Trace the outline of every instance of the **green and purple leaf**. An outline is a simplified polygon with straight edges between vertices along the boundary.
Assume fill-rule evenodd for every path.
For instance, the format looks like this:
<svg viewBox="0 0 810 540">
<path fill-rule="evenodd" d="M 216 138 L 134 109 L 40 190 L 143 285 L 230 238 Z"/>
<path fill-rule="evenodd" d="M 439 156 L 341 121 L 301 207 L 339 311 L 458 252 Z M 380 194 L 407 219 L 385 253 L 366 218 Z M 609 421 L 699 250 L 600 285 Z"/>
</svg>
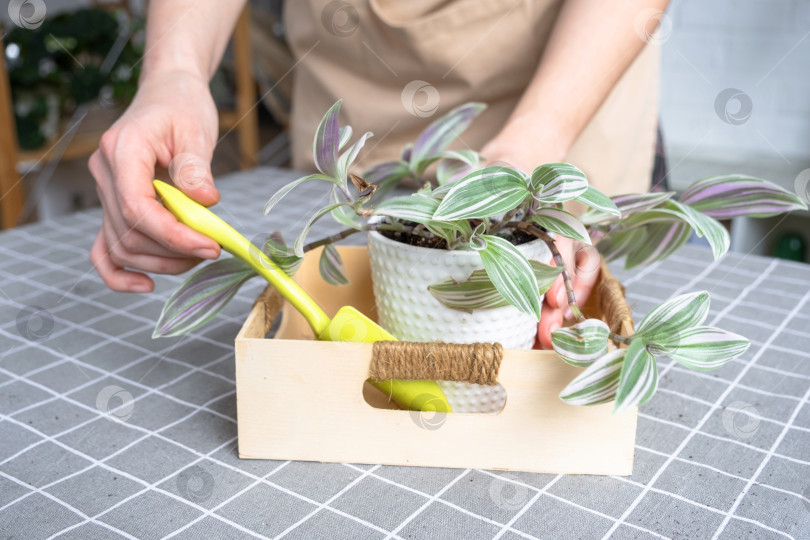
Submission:
<svg viewBox="0 0 810 540">
<path fill-rule="evenodd" d="M 314 174 L 300 178 L 281 187 L 266 203 L 263 211 L 265 215 L 269 213 L 272 208 L 285 196 L 289 193 L 296 187 L 304 183 L 312 181 L 325 181 L 335 183 L 334 179 L 323 174 Z"/>
<path fill-rule="evenodd" d="M 495 287 L 510 304 L 539 320 L 542 300 L 532 268 L 525 256 L 513 245 L 508 241 L 502 238 L 490 235 L 481 235 L 474 238 L 478 241 L 471 244 L 479 253 L 485 270 Z"/>
<path fill-rule="evenodd" d="M 373 136 L 372 132 L 367 132 L 359 139 L 338 158 L 337 165 L 338 178 L 345 186 L 348 176 L 348 170 L 369 137 Z"/>
<path fill-rule="evenodd" d="M 664 338 L 658 339 L 654 345 L 661 350 L 661 354 L 670 358 L 690 369 L 701 371 L 706 371 L 716 369 L 744 353 L 750 345 L 750 341 L 742 336 L 717 328 L 705 326 L 696 326 Z"/>
<path fill-rule="evenodd" d="M 622 214 L 616 204 L 606 195 L 592 185 L 589 185 L 585 192 L 575 198 L 575 200 L 589 207 L 592 212 L 607 216 L 613 219 L 620 218 Z"/>
<path fill-rule="evenodd" d="M 324 216 L 331 213 L 336 209 L 342 206 L 348 206 L 350 202 L 338 202 L 340 203 L 330 204 L 318 210 L 307 222 L 296 239 L 293 248 L 294 254 L 302 258 L 304 255 L 304 243 L 311 228 L 316 222 Z"/>
<path fill-rule="evenodd" d="M 475 171 L 455 183 L 447 194 L 442 200 L 434 216 L 435 221 L 450 221 L 475 218 L 486 218 L 504 213 L 517 207 L 528 197 L 529 193 L 526 183 L 522 176 L 514 170 L 504 167 L 492 166 Z"/>
<path fill-rule="evenodd" d="M 720 222 L 713 218 L 698 211 L 687 205 L 670 199 L 666 204 L 668 208 L 675 209 L 683 214 L 688 222 L 699 237 L 705 237 L 711 246 L 715 260 L 728 251 L 730 244 L 730 236 L 727 230 Z"/>
<path fill-rule="evenodd" d="M 351 138 L 353 130 L 351 126 L 347 125 L 347 126 L 340 127 L 339 132 L 339 146 L 338 150 L 340 151 L 348 142 Z"/>
<path fill-rule="evenodd" d="M 296 255 L 292 249 L 287 247 L 280 232 L 275 232 L 265 240 L 262 252 L 276 264 L 283 272 L 292 277 L 303 262 L 303 258 Z M 251 247 L 251 257 L 257 257 L 259 253 L 254 253 Z M 258 264 L 264 264 L 263 259 L 258 256 Z"/>
<path fill-rule="evenodd" d="M 622 217 L 626 217 L 632 214 L 652 209 L 662 204 L 671 198 L 676 193 L 672 192 L 653 192 L 655 193 L 633 194 L 627 194 L 611 197 L 611 200 L 615 205 Z M 580 218 L 582 222 L 588 225 L 617 219 L 616 215 L 599 209 L 593 208 L 585 212 Z"/>
<path fill-rule="evenodd" d="M 527 220 L 540 226 L 548 231 L 553 232 L 572 239 L 581 241 L 589 245 L 591 244 L 591 239 L 584 225 L 573 215 L 563 210 L 559 210 L 554 208 L 541 208 L 531 215 Z"/>
<path fill-rule="evenodd" d="M 212 318 L 226 305 L 244 283 L 257 274 L 248 264 L 237 258 L 227 258 L 212 262 L 190 276 L 170 297 L 165 304 L 154 329 L 152 338 L 183 335 L 199 327 Z"/>
<path fill-rule="evenodd" d="M 705 291 L 698 291 L 681 295 L 671 299 L 657 306 L 645 316 L 637 328 L 633 338 L 642 338 L 648 343 L 656 344 L 673 336 L 703 323 L 708 313 L 710 305 L 709 293 Z"/>
<path fill-rule="evenodd" d="M 344 286 L 349 284 L 349 282 L 344 265 L 337 249 L 333 244 L 326 244 L 323 249 L 319 261 L 319 272 L 323 279 L 329 284 L 337 286 Z"/>
<path fill-rule="evenodd" d="M 597 249 L 608 262 L 619 258 L 636 249 L 640 242 L 646 241 L 646 228 L 640 227 L 624 231 L 611 232 L 602 237 L 597 244 Z"/>
<path fill-rule="evenodd" d="M 598 319 L 587 319 L 572 326 L 558 329 L 551 334 L 552 344 L 555 351 L 565 362 L 578 367 L 586 367 L 607 353 L 610 331 L 606 323 Z"/>
<path fill-rule="evenodd" d="M 466 281 L 458 282 L 451 278 L 431 285 L 428 288 L 432 295 L 441 303 L 449 308 L 468 312 L 479 309 L 489 309 L 507 306 L 508 302 L 495 287 L 484 269 L 473 271 Z M 553 283 L 563 268 L 547 265 L 533 260 L 529 262 L 535 277 L 539 294 L 544 294 Z"/>
<path fill-rule="evenodd" d="M 335 179 L 339 179 L 338 160 L 338 152 L 341 145 L 341 136 L 338 118 L 340 107 L 343 100 L 339 100 L 329 109 L 322 119 L 316 131 L 313 143 L 313 156 L 316 167 L 321 173 Z"/>
<path fill-rule="evenodd" d="M 463 133 L 480 112 L 486 108 L 486 104 L 478 103 L 467 103 L 452 110 L 432 123 L 419 136 L 412 147 L 408 160 L 412 171 L 418 176 L 422 174 L 429 164 L 441 157 L 442 153 L 453 140 Z"/>
<path fill-rule="evenodd" d="M 617 414 L 632 408 L 642 405 L 652 397 L 657 389 L 658 383 L 658 374 L 656 358 L 647 350 L 647 345 L 643 339 L 634 339 L 626 351 L 619 378 L 615 404 L 613 413 Z"/>
<path fill-rule="evenodd" d="M 643 227 L 615 235 L 628 235 L 621 239 L 625 244 L 621 246 L 615 246 L 626 250 L 627 257 L 625 261 L 625 269 L 630 269 L 651 264 L 656 261 L 665 259 L 683 246 L 691 236 L 692 230 L 688 224 L 676 221 L 672 222 L 651 223 Z"/>
<path fill-rule="evenodd" d="M 460 179 L 467 175 L 478 167 L 480 162 L 480 156 L 477 152 L 470 150 L 453 150 L 444 152 L 441 160 L 438 165 L 436 175 L 437 183 L 441 186 Z"/>
<path fill-rule="evenodd" d="M 535 199 L 543 203 L 559 203 L 574 199 L 583 195 L 588 190 L 588 182 L 584 173 L 573 165 L 566 163 L 549 163 L 537 167 L 532 173 L 529 184 L 529 188 Z"/>
<path fill-rule="evenodd" d="M 373 213 L 375 215 L 379 215 L 426 224 L 434 220 L 434 214 L 439 206 L 439 201 L 427 195 L 420 193 L 415 193 L 410 195 L 390 198 L 377 205 Z"/>
<path fill-rule="evenodd" d="M 377 164 L 365 170 L 362 176 L 369 183 L 379 185 L 372 199 L 374 201 L 379 201 L 397 185 L 401 180 L 411 177 L 411 172 L 406 163 L 401 161 L 390 161 Z"/>
<path fill-rule="evenodd" d="M 766 180 L 739 175 L 723 175 L 700 180 L 691 185 L 679 198 L 680 202 L 688 205 L 700 212 L 717 219 L 729 219 L 740 216 L 761 218 L 789 212 L 794 210 L 807 209 L 807 205 L 796 195 Z"/>
<path fill-rule="evenodd" d="M 599 357 L 571 382 L 566 387 L 558 396 L 566 403 L 577 406 L 586 406 L 602 404 L 614 400 L 617 392 L 620 374 L 627 349 L 618 349 Z"/>
</svg>

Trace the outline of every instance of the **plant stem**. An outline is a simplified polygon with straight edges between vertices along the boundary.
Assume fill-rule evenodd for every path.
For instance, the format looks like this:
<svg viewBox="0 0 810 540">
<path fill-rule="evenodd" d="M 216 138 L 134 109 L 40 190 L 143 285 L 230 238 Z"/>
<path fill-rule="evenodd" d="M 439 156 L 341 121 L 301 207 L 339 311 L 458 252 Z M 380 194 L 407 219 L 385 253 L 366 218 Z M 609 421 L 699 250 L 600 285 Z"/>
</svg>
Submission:
<svg viewBox="0 0 810 540">
<path fill-rule="evenodd" d="M 307 244 L 303 246 L 303 251 L 306 252 L 321 246 L 337 242 L 360 231 L 359 229 L 347 229 L 338 233 Z"/>
<path fill-rule="evenodd" d="M 609 335 L 609 339 L 611 339 L 616 342 L 619 343 L 630 346 L 629 345 L 632 343 L 632 339 L 628 337 L 622 336 L 618 334 L 611 332 Z"/>
<path fill-rule="evenodd" d="M 568 303 L 572 313 L 578 322 L 587 320 L 578 307 L 576 301 L 575 295 L 571 278 L 562 256 L 557 248 L 555 241 L 545 230 L 532 224 L 524 222 L 519 222 L 516 227 L 543 240 L 547 245 L 553 256 L 556 265 L 562 268 L 562 272 L 563 280 L 567 296 Z"/>
<path fill-rule="evenodd" d="M 408 233 L 413 235 L 427 237 L 433 235 L 429 231 L 425 231 L 423 225 L 418 225 L 414 227 L 402 225 L 398 223 L 378 223 L 380 224 L 366 225 L 359 229 L 347 229 L 333 235 L 308 243 L 303 246 L 303 251 L 307 252 L 324 245 L 334 243 L 346 238 L 358 232 L 376 230 L 381 230 Z"/>
</svg>

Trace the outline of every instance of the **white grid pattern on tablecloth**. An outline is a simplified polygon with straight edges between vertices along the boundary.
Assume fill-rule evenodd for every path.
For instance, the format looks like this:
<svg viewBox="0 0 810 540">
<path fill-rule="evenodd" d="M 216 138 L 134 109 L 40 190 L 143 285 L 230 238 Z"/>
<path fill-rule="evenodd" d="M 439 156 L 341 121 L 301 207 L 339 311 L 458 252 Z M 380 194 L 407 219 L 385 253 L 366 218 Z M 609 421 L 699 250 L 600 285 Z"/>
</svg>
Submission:
<svg viewBox="0 0 810 540">
<path fill-rule="evenodd" d="M 705 250 L 688 248 L 668 261 L 633 273 L 616 272 L 628 288 L 629 302 L 650 305 L 676 293 L 724 285 L 725 276 L 709 277 L 718 270 L 742 283 L 736 296 L 714 295 L 725 307 L 712 313 L 710 323 L 721 325 L 748 322 L 730 313 L 738 307 L 761 308 L 745 299 L 751 292 L 764 290 L 795 303 L 791 311 L 765 306 L 763 310 L 781 322 L 768 325 L 771 338 L 753 344 L 751 356 L 735 362 L 740 371 L 727 377 L 691 372 L 671 363 L 661 366 L 661 389 L 656 399 L 676 399 L 705 411 L 692 426 L 668 418 L 653 406 L 640 411 L 639 437 L 646 426 L 674 433 L 675 451 L 661 451 L 652 444 L 637 444 L 637 470 L 660 458 L 661 465 L 629 478 L 611 477 L 603 480 L 636 495 L 623 509 L 601 509 L 579 502 L 591 478 L 556 475 L 533 475 L 469 470 L 437 471 L 343 464 L 329 469 L 331 476 L 347 475 L 331 492 L 318 493 L 317 464 L 306 464 L 289 478 L 283 475 L 297 462 L 240 462 L 234 457 L 234 435 L 201 451 L 195 443 L 178 440 L 173 431 L 203 413 L 233 426 L 233 376 L 222 368 L 232 361 L 232 353 L 218 337 L 237 328 L 258 287 L 239 293 L 238 304 L 204 330 L 162 346 L 147 342 L 160 301 L 180 279 L 166 276 L 157 280 L 160 292 L 124 302 L 107 291 L 83 259 L 100 217 L 96 211 L 3 233 L 0 238 L 0 290 L 25 291 L 0 300 L 4 314 L 49 297 L 53 304 L 44 306 L 62 327 L 42 342 L 27 340 L 16 332 L 16 320 L 0 320 L 0 339 L 11 344 L 2 359 L 34 351 L 54 355 L 54 360 L 23 373 L 8 369 L 0 359 L 0 394 L 18 384 L 37 390 L 41 397 L 2 416 L 0 428 L 11 425 L 37 439 L 7 455 L 0 454 L 0 477 L 26 491 L 20 496 L 0 503 L 0 523 L 9 523 L 40 495 L 76 517 L 60 529 L 40 531 L 47 537 L 99 527 L 110 533 L 130 538 L 143 535 L 116 512 L 158 495 L 193 512 L 186 521 L 145 535 L 193 536 L 196 527 L 223 526 L 236 535 L 264 537 L 258 525 L 244 521 L 244 515 L 263 501 L 259 490 L 273 502 L 287 501 L 295 517 L 268 536 L 279 537 L 352 526 L 354 535 L 395 538 L 444 533 L 435 517 L 469 525 L 468 532 L 480 536 L 541 538 L 533 513 L 542 508 L 550 529 L 560 524 L 549 518 L 549 510 L 587 516 L 579 526 L 589 536 L 610 536 L 618 531 L 666 539 L 674 533 L 639 509 L 652 496 L 661 496 L 664 505 L 675 508 L 682 503 L 706 520 L 703 535 L 719 537 L 730 525 L 743 524 L 787 538 L 801 538 L 804 531 L 789 530 L 791 523 L 767 522 L 738 513 L 752 486 L 782 495 L 810 514 L 807 492 L 757 481 L 773 463 L 810 467 L 809 460 L 779 450 L 787 435 L 797 431 L 810 441 L 810 427 L 794 424 L 808 402 L 808 390 L 800 396 L 789 396 L 740 383 L 750 373 L 763 373 L 808 384 L 810 374 L 757 364 L 769 351 L 779 350 L 810 359 L 806 352 L 772 344 L 782 334 L 800 339 L 808 335 L 799 328 L 810 326 L 809 291 L 797 296 L 767 285 L 785 269 L 790 275 L 778 279 L 808 291 L 810 274 L 806 267 L 762 259 L 733 256 L 711 263 Z M 65 438 L 90 426 L 89 437 L 104 415 L 78 394 L 103 383 L 115 383 L 134 392 L 134 410 L 155 395 L 185 409 L 182 414 L 153 429 L 125 422 L 131 438 L 98 459 Z M 259 170 L 219 184 L 223 190 L 223 216 L 248 233 L 256 233 L 269 223 L 283 224 L 289 239 L 306 213 L 299 210 L 321 202 L 310 187 L 294 193 L 273 217 L 247 222 L 248 215 L 260 216 L 260 202 L 251 192 L 273 190 L 263 178 L 275 174 L 277 184 L 291 174 Z M 767 400 L 785 399 L 794 404 L 785 421 L 760 415 L 762 424 L 780 430 L 772 441 L 746 441 L 731 434 L 706 430 L 733 391 L 749 391 Z M 98 468 L 133 482 L 140 488 L 101 511 L 89 515 L 51 491 Z M 692 467 L 742 485 L 727 508 L 718 508 L 656 485 L 673 467 Z M 202 465 L 220 467 L 242 483 L 212 506 L 175 492 L 170 481 L 181 472 Z M 81 459 L 76 469 L 36 487 L 10 473 L 8 464 L 52 445 L 62 450 L 63 459 Z M 162 477 L 149 481 L 131 471 L 122 456 L 137 455 L 141 444 L 153 440 L 191 456 Z M 713 465 L 681 453 L 697 438 L 725 444 L 762 458 L 749 475 L 729 472 L 727 464 Z M 502 483 L 524 491 L 526 497 L 502 517 L 493 518 L 469 508 L 481 503 L 480 482 Z M 24 422 L 25 415 L 52 404 L 66 404 L 91 415 L 67 429 L 49 434 Z M 135 350 L 139 355 L 114 369 L 101 369 L 90 361 L 96 351 L 109 347 Z M 195 376 L 231 386 L 200 402 L 177 388 Z M 51 369 L 72 365 L 87 376 L 87 380 L 60 392 L 47 377 Z M 380 517 L 366 514 L 365 505 L 404 503 L 413 506 L 385 526 L 373 522 Z M 52 347 L 47 342 L 80 334 L 87 333 L 96 342 L 80 352 L 68 353 Z M 716 399 L 704 399 L 665 384 L 669 373 L 703 386 Z M 162 364 L 183 371 L 155 386 L 141 382 Z M 196 343 L 214 350 L 205 360 L 172 357 Z M 66 319 L 78 308 L 100 308 L 101 313 L 80 321 Z M 645 291 L 645 285 L 659 275 L 674 283 L 663 290 Z M 148 360 L 156 363 L 139 379 L 125 373 Z M 427 489 L 427 474 L 447 479 L 433 489 Z M 122 332 L 94 329 L 115 319 Z M 765 270 L 753 271 L 738 266 L 752 259 Z M 696 270 L 693 276 L 671 270 L 678 265 Z M 309 484 L 295 485 L 296 478 L 306 478 Z M 322 225 L 313 232 L 314 237 L 328 229 Z M 25 534 L 34 538 L 37 524 Z M 250 467 L 266 468 L 257 475 Z M 795 275 L 803 269 L 809 278 Z M 374 489 L 385 490 L 373 498 Z M 53 245 L 65 241 L 67 248 Z"/>
</svg>

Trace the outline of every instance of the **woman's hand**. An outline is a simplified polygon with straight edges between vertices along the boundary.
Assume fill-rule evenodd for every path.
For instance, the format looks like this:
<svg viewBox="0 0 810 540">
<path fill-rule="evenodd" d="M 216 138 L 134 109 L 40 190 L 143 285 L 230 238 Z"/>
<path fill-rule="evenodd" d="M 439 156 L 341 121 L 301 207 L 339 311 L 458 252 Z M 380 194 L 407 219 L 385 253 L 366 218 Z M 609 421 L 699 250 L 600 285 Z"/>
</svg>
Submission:
<svg viewBox="0 0 810 540">
<path fill-rule="evenodd" d="M 588 299 L 599 276 L 601 259 L 597 250 L 592 246 L 558 235 L 555 243 L 562 256 L 571 279 L 577 305 L 582 306 Z M 567 295 L 562 276 L 559 276 L 546 293 L 541 313 L 541 319 L 538 325 L 538 340 L 543 349 L 552 349 L 551 333 L 562 326 L 565 320 L 571 320 L 573 316 L 568 305 Z"/>
<path fill-rule="evenodd" d="M 186 271 L 203 259 L 215 259 L 221 250 L 215 242 L 180 223 L 157 200 L 152 183 L 155 165 L 169 167 L 174 184 L 193 199 L 209 207 L 220 199 L 209 170 L 218 130 L 217 112 L 206 79 L 193 73 L 184 71 L 164 71 L 143 78 L 134 101 L 120 119 L 102 136 L 99 149 L 90 157 L 89 168 L 97 184 L 97 189 L 103 208 L 103 222 L 90 253 L 91 261 L 108 287 L 116 291 L 149 292 L 155 284 L 144 272 L 177 274 Z"/>
</svg>

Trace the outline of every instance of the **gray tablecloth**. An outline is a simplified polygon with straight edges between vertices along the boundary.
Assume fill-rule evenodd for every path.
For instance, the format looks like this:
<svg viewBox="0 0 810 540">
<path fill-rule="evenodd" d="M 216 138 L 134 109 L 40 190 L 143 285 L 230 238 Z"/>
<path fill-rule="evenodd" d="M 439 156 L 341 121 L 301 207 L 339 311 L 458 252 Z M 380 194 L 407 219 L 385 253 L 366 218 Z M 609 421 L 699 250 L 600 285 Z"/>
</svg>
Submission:
<svg viewBox="0 0 810 540">
<path fill-rule="evenodd" d="M 662 264 L 627 273 L 613 265 L 625 285 L 637 319 L 660 301 L 681 292 L 707 288 L 714 298 L 708 322 L 748 336 L 754 344 L 744 356 L 717 371 L 697 374 L 669 362 L 660 365 L 659 393 L 640 410 L 634 474 L 629 477 L 566 476 L 469 470 L 242 460 L 237 459 L 233 339 L 261 284 L 249 283 L 214 323 L 183 339 L 151 340 L 152 327 L 166 298 L 182 277 L 157 277 L 157 291 L 147 295 L 116 294 L 106 289 L 86 259 L 101 213 L 93 211 L 0 233 L 0 538 L 239 538 L 243 537 L 348 538 L 810 538 L 810 266 L 733 253 L 714 263 L 708 250 L 689 246 Z M 281 228 L 291 240 L 308 213 L 322 201 L 316 185 L 305 186 L 284 201 L 271 217 L 263 217 L 261 207 L 272 191 L 292 177 L 289 172 L 261 169 L 219 180 L 223 200 L 217 212 L 250 235 Z M 313 232 L 315 238 L 329 227 L 328 219 Z"/>
</svg>

